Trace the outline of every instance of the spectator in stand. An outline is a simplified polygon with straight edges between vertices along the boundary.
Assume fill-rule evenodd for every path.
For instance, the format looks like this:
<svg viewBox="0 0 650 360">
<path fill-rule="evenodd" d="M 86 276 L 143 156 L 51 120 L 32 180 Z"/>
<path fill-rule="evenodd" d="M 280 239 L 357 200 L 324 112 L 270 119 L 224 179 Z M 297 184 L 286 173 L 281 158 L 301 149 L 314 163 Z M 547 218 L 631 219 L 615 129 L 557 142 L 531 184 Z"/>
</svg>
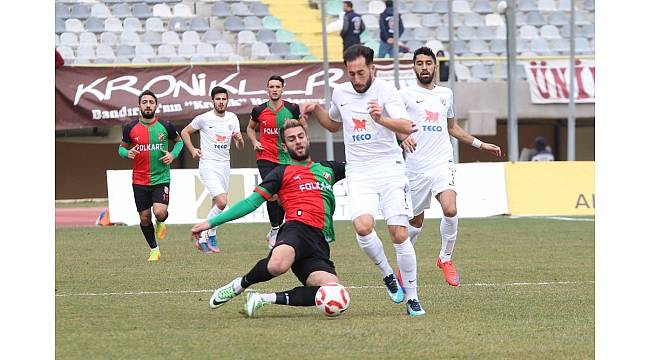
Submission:
<svg viewBox="0 0 650 360">
<path fill-rule="evenodd" d="M 378 54 L 378 58 L 392 57 L 391 56 L 393 52 L 394 32 L 395 21 L 393 14 L 393 1 L 392 0 L 385 1 L 386 8 L 380 15 L 379 21 L 380 29 L 380 45 Z M 404 27 L 400 14 L 399 25 L 399 37 L 404 31 Z M 403 53 L 408 52 L 407 48 L 400 43 L 400 52 Z"/>
<path fill-rule="evenodd" d="M 343 1 L 343 7 L 344 13 L 342 29 L 340 35 L 343 40 L 343 51 L 353 45 L 361 43 L 360 38 L 360 34 L 365 31 L 365 25 L 360 15 L 353 11 L 353 5 L 351 1 Z"/>
<path fill-rule="evenodd" d="M 446 57 L 446 56 L 443 50 L 439 50 L 437 51 L 436 56 L 439 61 L 439 81 L 443 82 L 447 82 L 449 77 L 449 64 L 447 60 L 440 60 L 441 58 Z"/>
<path fill-rule="evenodd" d="M 538 136 L 535 140 L 535 151 L 532 155 L 529 161 L 554 161 L 554 156 L 551 150 L 550 146 L 546 145 L 544 137 Z"/>
</svg>

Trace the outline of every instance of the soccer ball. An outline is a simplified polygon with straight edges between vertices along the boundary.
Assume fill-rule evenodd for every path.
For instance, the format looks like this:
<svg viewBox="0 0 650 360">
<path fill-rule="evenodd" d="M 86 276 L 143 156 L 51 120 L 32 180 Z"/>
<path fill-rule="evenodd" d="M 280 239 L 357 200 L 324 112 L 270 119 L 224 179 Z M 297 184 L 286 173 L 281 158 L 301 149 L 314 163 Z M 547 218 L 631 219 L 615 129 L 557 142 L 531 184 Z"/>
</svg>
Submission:
<svg viewBox="0 0 650 360">
<path fill-rule="evenodd" d="M 350 297 L 345 287 L 337 283 L 326 283 L 319 288 L 315 297 L 315 303 L 317 308 L 325 315 L 329 317 L 334 317 L 339 315 L 346 311 L 350 303 Z"/>
</svg>

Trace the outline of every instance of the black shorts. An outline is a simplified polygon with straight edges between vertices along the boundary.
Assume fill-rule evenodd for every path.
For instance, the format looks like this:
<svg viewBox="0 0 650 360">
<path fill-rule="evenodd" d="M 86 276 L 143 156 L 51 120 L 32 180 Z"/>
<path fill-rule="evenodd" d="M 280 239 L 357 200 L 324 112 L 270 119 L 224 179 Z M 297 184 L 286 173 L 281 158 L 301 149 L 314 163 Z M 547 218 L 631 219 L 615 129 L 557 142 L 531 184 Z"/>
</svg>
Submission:
<svg viewBox="0 0 650 360">
<path fill-rule="evenodd" d="M 257 160 L 257 166 L 262 180 L 276 167 L 280 164 L 276 163 L 266 160 Z"/>
<path fill-rule="evenodd" d="M 293 220 L 285 223 L 281 226 L 276 239 L 276 246 L 284 244 L 292 246 L 295 252 L 295 259 L 291 269 L 301 283 L 305 285 L 310 274 L 315 271 L 324 271 L 336 275 L 334 263 L 330 259 L 330 250 L 329 245 L 325 239 L 321 230 L 298 221 Z"/>
<path fill-rule="evenodd" d="M 169 204 L 169 183 L 158 184 L 149 186 L 145 185 L 132 184 L 135 202 L 137 211 L 141 212 L 152 207 L 153 203 L 159 203 L 167 205 Z"/>
</svg>

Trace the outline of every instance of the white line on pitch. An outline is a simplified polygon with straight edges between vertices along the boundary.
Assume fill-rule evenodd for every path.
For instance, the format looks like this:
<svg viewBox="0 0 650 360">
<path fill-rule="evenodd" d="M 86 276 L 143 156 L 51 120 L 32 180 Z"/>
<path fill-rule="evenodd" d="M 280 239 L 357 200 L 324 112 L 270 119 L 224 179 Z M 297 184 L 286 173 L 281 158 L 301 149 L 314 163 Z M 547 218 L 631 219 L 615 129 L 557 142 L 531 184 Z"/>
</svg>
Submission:
<svg viewBox="0 0 650 360">
<path fill-rule="evenodd" d="M 131 295 L 148 295 L 171 294 L 207 293 L 212 293 L 215 289 L 205 289 L 201 290 L 179 290 L 157 291 L 122 292 L 89 293 L 63 294 L 55 294 L 56 297 L 85 296 L 112 296 L 116 295 L 120 296 Z M 568 281 L 552 282 L 520 282 L 500 284 L 496 283 L 485 283 L 465 284 L 461 284 L 461 287 L 475 286 L 478 287 L 489 287 L 512 286 L 536 286 L 557 285 L 580 284 L 592 284 L 596 281 L 584 281 L 580 282 L 576 281 Z M 384 286 L 345 286 L 349 289 L 384 289 Z M 428 288 L 435 287 L 432 285 L 422 285 L 418 288 Z M 269 290 L 257 290 L 260 291 L 271 291 Z"/>
</svg>

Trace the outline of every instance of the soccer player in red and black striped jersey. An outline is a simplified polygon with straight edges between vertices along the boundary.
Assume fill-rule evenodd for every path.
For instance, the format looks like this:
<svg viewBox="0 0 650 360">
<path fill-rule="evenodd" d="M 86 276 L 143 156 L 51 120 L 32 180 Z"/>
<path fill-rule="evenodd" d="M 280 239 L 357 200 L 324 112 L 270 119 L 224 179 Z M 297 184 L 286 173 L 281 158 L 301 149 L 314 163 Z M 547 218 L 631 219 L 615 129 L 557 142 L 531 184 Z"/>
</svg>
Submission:
<svg viewBox="0 0 650 360">
<path fill-rule="evenodd" d="M 132 180 L 135 203 L 140 217 L 140 226 L 144 236 L 151 250 L 147 261 L 159 261 L 160 253 L 156 239 L 163 239 L 166 235 L 166 228 L 164 222 L 168 216 L 167 208 L 169 203 L 170 169 L 171 162 L 178 157 L 183 147 L 183 141 L 175 128 L 170 122 L 158 119 L 155 114 L 158 103 L 156 95 L 152 91 L 144 90 L 138 98 L 141 116 L 124 127 L 122 142 L 117 151 L 122 158 L 134 160 Z M 172 151 L 168 151 L 170 138 L 176 142 Z M 155 230 L 152 222 L 151 207 L 157 221 Z"/>
<path fill-rule="evenodd" d="M 210 308 L 217 308 L 241 293 L 251 285 L 271 280 L 291 269 L 303 285 L 284 292 L 262 294 L 251 292 L 246 292 L 246 315 L 252 317 L 259 308 L 270 303 L 294 306 L 314 306 L 316 294 L 320 285 L 331 282 L 339 283 L 333 262 L 329 259 L 330 255 L 329 242 L 334 241 L 334 232 L 332 218 L 335 208 L 335 198 L 332 187 L 338 181 L 345 177 L 345 163 L 333 161 L 312 162 L 309 155 L 309 140 L 304 124 L 296 120 L 287 120 L 280 132 L 284 150 L 288 152 L 292 160 L 291 164 L 281 164 L 274 168 L 255 189 L 251 196 L 235 204 L 227 210 L 209 220 L 195 225 L 192 229 L 192 235 L 195 239 L 203 231 L 247 215 L 277 194 L 285 209 L 286 220 L 279 230 L 276 243 L 267 257 L 261 260 L 245 275 L 237 278 L 214 292 L 209 302 Z"/>
<path fill-rule="evenodd" d="M 278 164 L 286 164 L 291 162 L 290 156 L 283 148 L 278 134 L 287 119 L 297 119 L 303 121 L 300 114 L 300 110 L 298 105 L 281 99 L 285 81 L 280 75 L 272 75 L 267 82 L 267 92 L 269 101 L 257 106 L 252 110 L 250 119 L 246 131 L 256 153 L 257 163 L 261 178 L 265 178 Z M 274 198 L 272 201 L 267 201 L 267 210 L 271 227 L 267 237 L 271 249 L 276 239 L 278 230 L 284 219 L 284 210 Z M 256 137 L 256 130 L 260 128 L 260 141 Z"/>
</svg>

